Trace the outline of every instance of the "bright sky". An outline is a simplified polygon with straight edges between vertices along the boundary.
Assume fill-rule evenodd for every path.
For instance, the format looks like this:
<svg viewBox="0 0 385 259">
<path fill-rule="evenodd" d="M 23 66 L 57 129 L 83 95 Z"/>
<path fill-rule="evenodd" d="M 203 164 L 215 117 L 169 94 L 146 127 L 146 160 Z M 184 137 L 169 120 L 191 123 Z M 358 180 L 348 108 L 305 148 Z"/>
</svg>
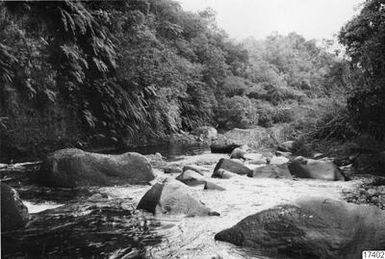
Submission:
<svg viewBox="0 0 385 259">
<path fill-rule="evenodd" d="M 261 39 L 275 31 L 285 35 L 291 32 L 296 32 L 304 36 L 308 39 L 315 39 L 332 38 L 334 34 L 338 33 L 341 27 L 355 15 L 359 12 L 360 3 L 364 2 L 364 0 L 176 0 L 181 3 L 184 10 L 193 11 L 200 11 L 209 6 L 217 12 L 217 24 L 226 31 L 233 38 L 242 39 L 253 35 L 256 39 Z"/>
</svg>

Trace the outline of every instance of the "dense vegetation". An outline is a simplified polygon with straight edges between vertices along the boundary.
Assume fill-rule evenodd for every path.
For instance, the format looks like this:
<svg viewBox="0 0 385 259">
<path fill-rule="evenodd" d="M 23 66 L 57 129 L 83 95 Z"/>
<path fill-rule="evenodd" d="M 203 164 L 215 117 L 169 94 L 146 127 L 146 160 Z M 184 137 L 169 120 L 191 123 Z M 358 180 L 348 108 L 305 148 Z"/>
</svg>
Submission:
<svg viewBox="0 0 385 259">
<path fill-rule="evenodd" d="M 347 53 L 351 59 L 352 80 L 355 86 L 348 99 L 349 108 L 352 113 L 355 124 L 361 132 L 367 133 L 381 140 L 385 139 L 385 0 L 367 0 L 360 14 L 343 27 L 340 34 L 340 42 L 346 46 Z"/>
<path fill-rule="evenodd" d="M 299 129 L 305 124 L 313 129 L 328 125 L 317 137 L 327 137 L 355 131 L 347 126 L 349 113 L 344 106 L 345 95 L 354 86 L 354 91 L 348 101 L 350 111 L 354 111 L 355 120 L 361 130 L 380 135 L 384 126 L 384 12 L 383 1 L 367 1 L 361 14 L 343 28 L 339 39 L 347 48 L 353 70 L 349 70 L 349 63 L 322 45 L 294 33 L 285 36 L 273 34 L 263 41 L 248 39 L 241 43 L 233 42 L 215 23 L 215 15 L 210 9 L 197 13 L 183 11 L 178 3 L 171 0 L 128 0 L 122 1 L 0 2 L 0 55 L 1 105 L 0 124 L 3 150 L 9 150 L 10 146 L 42 146 L 44 141 L 82 145 L 86 143 L 145 144 L 152 140 L 159 141 L 174 132 L 193 129 L 202 125 L 211 125 L 225 129 L 258 125 L 269 127 L 276 123 L 292 123 Z M 60 126 L 48 131 L 54 133 L 49 137 L 41 133 L 47 122 L 38 122 L 38 136 L 27 133 L 22 142 L 18 132 L 36 117 L 47 117 L 53 119 L 47 124 L 59 122 Z M 319 120 L 315 120 L 321 110 L 330 110 Z M 330 104 L 342 115 L 334 118 Z"/>
</svg>

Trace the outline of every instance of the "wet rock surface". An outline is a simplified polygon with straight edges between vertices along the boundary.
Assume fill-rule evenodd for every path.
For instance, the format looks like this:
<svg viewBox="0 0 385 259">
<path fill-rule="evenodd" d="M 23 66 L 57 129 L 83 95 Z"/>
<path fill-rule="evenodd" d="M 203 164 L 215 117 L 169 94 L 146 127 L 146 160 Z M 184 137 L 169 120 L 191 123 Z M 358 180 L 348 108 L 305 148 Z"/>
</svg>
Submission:
<svg viewBox="0 0 385 259">
<path fill-rule="evenodd" d="M 219 215 L 219 213 L 213 211 L 202 203 L 193 197 L 189 194 L 188 187 L 177 181 L 169 180 L 161 184 L 157 183 L 145 194 L 138 204 L 137 209 L 142 209 L 146 210 L 155 214 L 184 214 L 188 216 L 210 216 Z"/>
<path fill-rule="evenodd" d="M 340 180 L 343 181 L 347 179 L 339 168 L 332 161 L 324 160 L 317 160 L 305 158 L 301 156 L 291 161 L 288 166 L 289 166 L 290 173 L 294 176 L 301 178 L 308 178 L 325 180 L 332 181 Z"/>
<path fill-rule="evenodd" d="M 250 173 L 251 171 L 248 167 L 244 166 L 242 162 L 232 159 L 227 159 L 223 158 L 221 159 L 220 159 L 216 166 L 214 170 L 214 172 L 220 169 L 223 169 L 236 174 L 241 175 L 246 175 Z"/>
<path fill-rule="evenodd" d="M 260 178 L 279 178 L 292 179 L 292 177 L 288 168 L 287 164 L 276 165 L 268 165 L 255 168 L 252 172 L 248 174 L 249 177 Z"/>
<path fill-rule="evenodd" d="M 247 217 L 231 228 L 222 231 L 215 235 L 215 240 L 230 242 L 238 246 L 255 247 L 267 256 L 287 256 L 295 258 L 361 258 L 361 251 L 371 249 L 382 249 L 385 245 L 385 213 L 377 208 L 364 205 L 354 205 L 342 201 L 320 198 L 312 198 L 298 201 L 293 205 L 280 205 Z"/>
<path fill-rule="evenodd" d="M 144 184 L 154 179 L 152 168 L 147 158 L 140 154 L 132 152 L 125 153 L 120 155 L 109 155 L 85 152 L 79 149 L 61 149 L 49 155 L 37 175 L 38 181 L 48 186 L 70 187 L 100 185 L 98 186 L 117 184 Z"/>
<path fill-rule="evenodd" d="M 28 223 L 30 216 L 26 207 L 21 200 L 17 191 L 8 185 L 1 182 L 1 232 L 22 228 Z"/>
</svg>

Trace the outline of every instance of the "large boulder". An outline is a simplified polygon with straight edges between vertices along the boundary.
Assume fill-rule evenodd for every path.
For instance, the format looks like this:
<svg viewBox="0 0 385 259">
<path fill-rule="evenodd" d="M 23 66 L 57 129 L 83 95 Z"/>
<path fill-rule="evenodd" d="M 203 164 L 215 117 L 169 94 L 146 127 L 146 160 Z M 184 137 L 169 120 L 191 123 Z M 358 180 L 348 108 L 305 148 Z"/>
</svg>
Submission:
<svg viewBox="0 0 385 259">
<path fill-rule="evenodd" d="M 341 201 L 319 198 L 312 198 L 296 202 L 294 205 L 280 205 L 247 217 L 234 226 L 215 235 L 215 240 L 229 242 L 239 246 L 255 248 L 256 251 L 269 257 L 280 258 L 302 258 L 359 259 L 363 250 L 374 250 L 385 249 L 385 212 L 375 207 L 364 205 L 356 205 Z"/>
<path fill-rule="evenodd" d="M 229 159 L 223 158 L 221 159 L 220 159 L 216 166 L 214 170 L 214 175 L 217 170 L 222 169 L 226 170 L 233 173 L 241 175 L 246 175 L 250 173 L 251 171 L 252 170 L 245 166 L 240 162 Z"/>
<path fill-rule="evenodd" d="M 291 174 L 296 177 L 303 178 L 309 178 L 325 180 L 333 181 L 337 180 L 341 180 L 343 181 L 348 179 L 343 175 L 341 170 L 331 161 L 325 160 L 317 160 L 309 159 L 302 157 L 297 157 L 289 163 L 289 169 Z"/>
<path fill-rule="evenodd" d="M 184 214 L 188 216 L 219 216 L 219 213 L 213 211 L 199 201 L 195 199 L 189 195 L 188 190 L 186 186 L 176 181 L 168 181 L 161 184 L 159 183 L 155 184 L 142 198 L 138 204 L 137 209 L 142 209 L 150 212 L 154 214 Z"/>
<path fill-rule="evenodd" d="M 186 170 L 176 177 L 176 181 L 177 180 L 189 186 L 195 186 L 199 185 L 204 184 L 206 183 L 206 179 L 200 174 L 195 171 L 191 170 Z"/>
<path fill-rule="evenodd" d="M 222 141 L 216 141 L 212 143 L 211 143 L 210 147 L 211 153 L 230 153 L 236 148 L 240 147 L 241 145 L 231 143 L 227 143 Z"/>
<path fill-rule="evenodd" d="M 282 164 L 280 165 L 268 165 L 260 167 L 255 168 L 250 174 L 248 174 L 249 177 L 260 178 L 279 178 L 292 179 L 292 177 L 288 168 L 287 164 Z"/>
<path fill-rule="evenodd" d="M 29 219 L 29 215 L 27 207 L 22 203 L 16 190 L 7 185 L 8 184 L 1 183 L 1 231 L 8 231 L 13 230 L 24 227 L 28 223 Z"/>
<path fill-rule="evenodd" d="M 44 184 L 51 186 L 73 187 L 78 186 L 104 185 L 119 184 L 145 184 L 154 179 L 153 170 L 148 160 L 141 154 L 128 152 L 120 155 L 109 155 L 86 152 L 79 149 L 62 149 L 50 154 L 45 161 L 40 171 L 37 175 L 38 180 Z"/>
</svg>

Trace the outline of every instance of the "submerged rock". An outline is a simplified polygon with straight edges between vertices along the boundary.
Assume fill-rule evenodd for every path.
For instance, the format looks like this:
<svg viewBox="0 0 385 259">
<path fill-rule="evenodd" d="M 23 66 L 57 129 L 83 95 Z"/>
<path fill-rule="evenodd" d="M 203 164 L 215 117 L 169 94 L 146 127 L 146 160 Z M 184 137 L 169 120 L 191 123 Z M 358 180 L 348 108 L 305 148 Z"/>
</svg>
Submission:
<svg viewBox="0 0 385 259">
<path fill-rule="evenodd" d="M 343 175 L 341 170 L 331 161 L 324 160 L 317 160 L 309 159 L 302 157 L 298 157 L 289 163 L 289 169 L 291 174 L 296 177 L 303 178 L 309 178 L 325 180 L 333 181 L 337 180 L 341 180 L 343 181 L 348 179 Z"/>
<path fill-rule="evenodd" d="M 23 203 L 19 197 L 17 191 L 8 185 L 1 182 L 1 232 L 13 230 L 24 227 L 28 223 L 29 219 L 29 215 L 27 207 Z"/>
<path fill-rule="evenodd" d="M 109 155 L 86 152 L 79 149 L 61 149 L 49 155 L 37 176 L 38 180 L 44 184 L 51 186 L 71 187 L 80 186 L 123 184 L 145 184 L 154 179 L 153 170 L 148 160 L 141 154 L 130 152 L 119 155 Z"/>
<path fill-rule="evenodd" d="M 220 159 L 216 166 L 214 170 L 214 175 L 217 170 L 222 169 L 226 170 L 233 173 L 241 175 L 246 175 L 250 173 L 251 173 L 251 169 L 242 164 L 242 162 L 235 161 L 231 159 L 227 159 L 223 158 L 221 159 Z"/>
<path fill-rule="evenodd" d="M 363 250 L 376 250 L 385 248 L 385 212 L 371 206 L 359 206 L 342 201 L 320 198 L 313 198 L 298 201 L 293 205 L 283 205 L 272 208 L 247 217 L 231 228 L 227 229 L 216 234 L 215 239 L 221 241 L 229 242 L 239 246 L 255 248 L 267 256 L 301 258 L 359 259 Z"/>
<path fill-rule="evenodd" d="M 188 216 L 217 216 L 220 214 L 213 211 L 200 202 L 195 199 L 188 194 L 188 191 L 186 186 L 176 181 L 168 181 L 162 184 L 156 184 L 143 196 L 138 205 L 136 209 L 142 209 L 146 210 L 155 214 L 184 214 Z"/>
<path fill-rule="evenodd" d="M 268 165 L 256 168 L 249 174 L 248 175 L 249 177 L 260 178 L 279 178 L 292 179 L 292 177 L 288 168 L 287 164 L 283 164 L 279 165 Z"/>
</svg>

